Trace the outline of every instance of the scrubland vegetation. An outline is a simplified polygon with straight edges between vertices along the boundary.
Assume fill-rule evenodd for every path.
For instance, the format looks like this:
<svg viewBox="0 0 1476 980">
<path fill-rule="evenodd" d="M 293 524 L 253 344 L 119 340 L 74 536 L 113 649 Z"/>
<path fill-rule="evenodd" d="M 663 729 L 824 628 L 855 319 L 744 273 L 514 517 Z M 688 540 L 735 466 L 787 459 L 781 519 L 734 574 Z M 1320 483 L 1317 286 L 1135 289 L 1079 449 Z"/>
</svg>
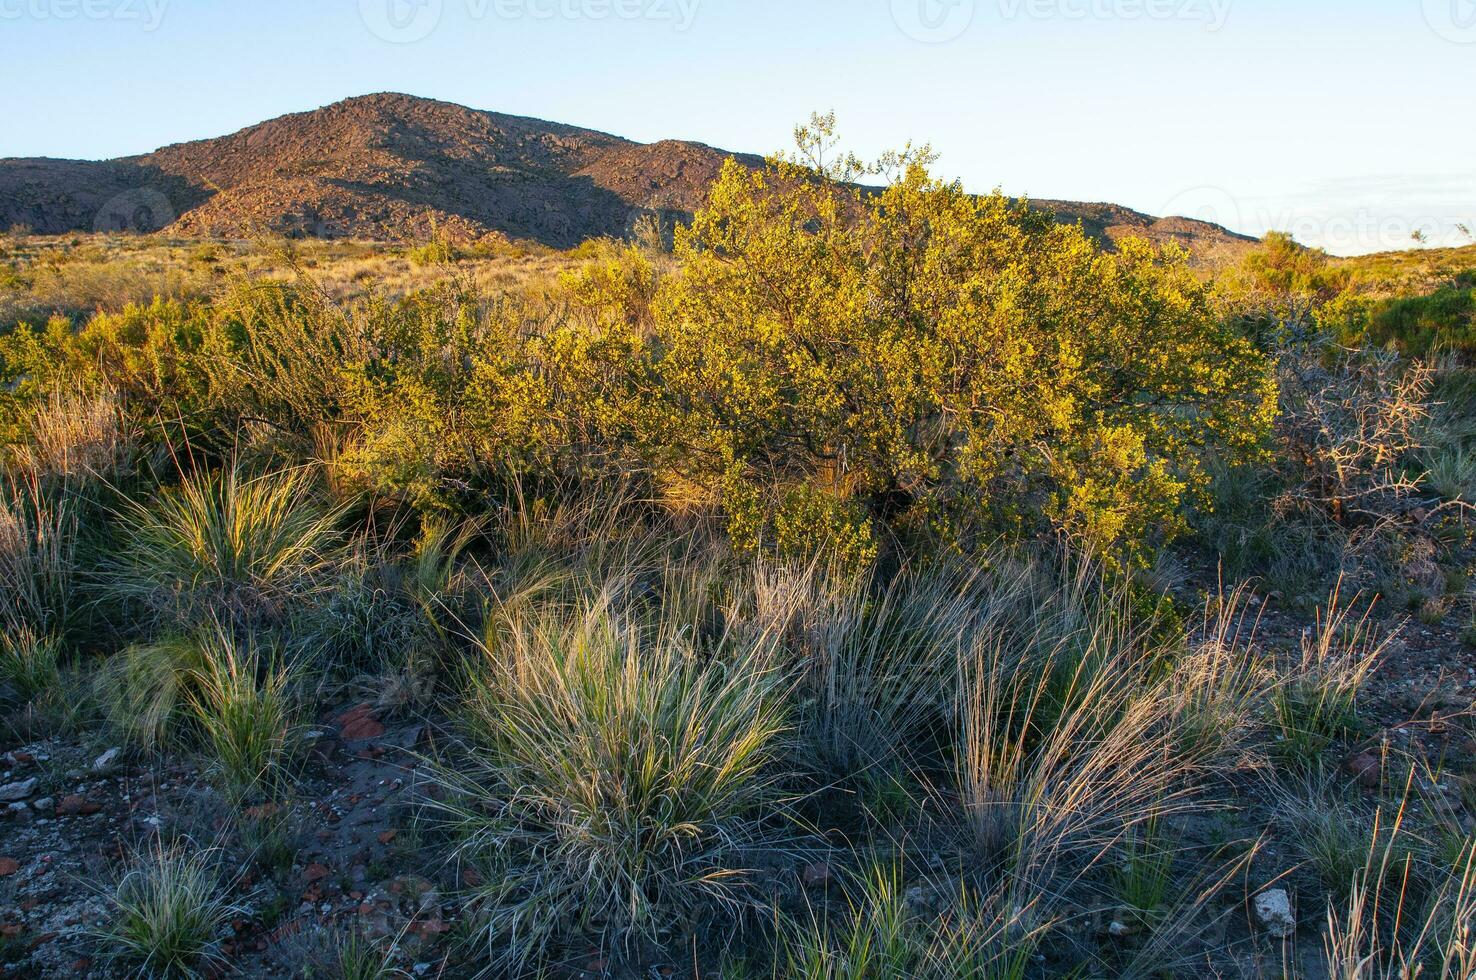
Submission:
<svg viewBox="0 0 1476 980">
<path fill-rule="evenodd" d="M 184 759 L 201 780 L 212 818 L 155 825 L 123 845 L 86 938 L 107 975 L 211 975 L 238 967 L 222 939 L 300 905 L 288 819 L 335 764 L 318 746 L 328 718 L 352 704 L 429 731 L 400 761 L 418 780 L 403 815 L 404 861 L 441 884 L 454 925 L 441 937 L 330 922 L 262 969 L 317 977 L 646 975 L 850 978 L 1131 976 L 1476 977 L 1476 758 L 1465 673 L 1406 717 L 1378 694 L 1411 627 L 1476 628 L 1467 582 L 1476 466 L 1472 253 L 1341 263 L 1274 235 L 1241 266 L 1209 271 L 1135 241 L 1113 251 L 1002 196 L 975 198 L 929 176 L 927 151 L 906 150 L 869 167 L 836 154 L 823 119 L 764 172 L 728 169 L 689 228 L 565 253 L 496 254 L 441 239 L 397 254 L 353 244 L 187 245 L 128 239 L 8 241 L 0 393 L 0 687 L 8 743 L 117 745 L 141 768 Z"/>
</svg>

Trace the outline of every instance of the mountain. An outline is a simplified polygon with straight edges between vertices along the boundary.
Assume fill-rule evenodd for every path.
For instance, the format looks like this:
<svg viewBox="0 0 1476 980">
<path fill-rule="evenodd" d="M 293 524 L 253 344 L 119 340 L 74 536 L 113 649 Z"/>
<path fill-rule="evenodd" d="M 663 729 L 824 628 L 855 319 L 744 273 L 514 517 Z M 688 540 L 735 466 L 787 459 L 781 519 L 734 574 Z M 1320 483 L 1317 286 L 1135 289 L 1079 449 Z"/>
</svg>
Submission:
<svg viewBox="0 0 1476 980">
<path fill-rule="evenodd" d="M 601 132 L 384 92 L 348 99 L 320 109 L 282 116 L 223 137 L 171 145 L 145 155 L 98 162 L 34 158 L 0 160 L 0 228 L 23 224 L 42 234 L 103 230 L 164 231 L 184 237 L 236 237 L 258 229 L 297 235 L 393 240 L 424 239 L 435 227 L 462 238 L 492 233 L 564 248 L 595 236 L 627 234 L 641 216 L 655 212 L 677 219 L 696 210 L 727 157 L 757 167 L 762 158 L 675 139 L 646 145 Z M 1108 241 L 1130 234 L 1183 244 L 1200 255 L 1244 249 L 1252 240 L 1213 224 L 1181 218 L 1160 219 L 1115 205 L 1041 201 L 1063 221 L 1080 222 L 1090 233 Z"/>
</svg>

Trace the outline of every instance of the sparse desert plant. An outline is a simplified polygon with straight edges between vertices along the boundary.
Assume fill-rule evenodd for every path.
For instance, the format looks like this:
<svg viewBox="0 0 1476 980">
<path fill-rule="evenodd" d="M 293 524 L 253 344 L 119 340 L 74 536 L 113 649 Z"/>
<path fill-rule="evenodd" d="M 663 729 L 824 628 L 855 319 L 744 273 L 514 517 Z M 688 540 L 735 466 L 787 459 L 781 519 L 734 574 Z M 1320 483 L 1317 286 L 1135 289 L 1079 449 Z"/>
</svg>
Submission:
<svg viewBox="0 0 1476 980">
<path fill-rule="evenodd" d="M 1344 901 L 1358 882 L 1367 878 L 1371 853 L 1382 855 L 1381 865 L 1394 872 L 1413 866 L 1425 849 L 1424 845 L 1400 819 L 1390 820 L 1384 810 L 1361 808 L 1353 800 L 1332 794 L 1328 788 L 1310 784 L 1285 791 L 1278 805 L 1280 816 L 1295 851 L 1316 873 L 1332 899 Z"/>
<path fill-rule="evenodd" d="M 224 925 L 243 911 L 229 899 L 229 886 L 219 870 L 219 855 L 211 850 L 190 851 L 181 846 L 167 849 L 157 843 L 152 850 L 135 855 L 112 891 L 105 896 L 111 909 L 111 926 L 98 936 L 120 965 L 140 977 L 202 977 L 226 965 L 216 942 Z"/>
<path fill-rule="evenodd" d="M 12 688 L 22 702 L 28 702 L 58 687 L 61 681 L 60 665 L 62 648 L 61 642 L 55 636 L 38 634 L 26 626 L 6 630 L 0 637 L 0 684 Z"/>
<path fill-rule="evenodd" d="M 177 737 L 182 721 L 188 718 L 188 709 L 204 667 L 201 645 L 189 636 L 163 637 L 151 643 L 133 645 L 111 658 L 97 674 L 96 693 L 114 730 L 126 741 L 138 747 L 151 750 L 162 749 Z"/>
<path fill-rule="evenodd" d="M 49 490 L 33 479 L 8 479 L 0 487 L 0 629 L 12 634 L 28 630 L 38 633 L 53 633 L 65 628 L 74 602 L 78 569 L 77 548 L 78 522 L 73 502 L 64 491 Z"/>
<path fill-rule="evenodd" d="M 1432 491 L 1445 500 L 1476 504 L 1476 451 L 1465 445 L 1445 445 L 1428 448 L 1423 456 L 1427 471 L 1423 481 Z"/>
<path fill-rule="evenodd" d="M 586 930 L 606 945 L 636 934 L 652 937 L 659 926 L 704 906 L 742 904 L 745 894 L 735 857 L 743 846 L 764 838 L 781 802 L 769 766 L 780 755 L 785 728 L 781 678 L 761 645 L 700 651 L 687 636 L 623 617 L 610 598 L 625 591 L 617 585 L 591 605 L 573 609 L 556 604 L 518 613 L 518 622 L 490 627 L 483 657 L 472 673 L 462 715 L 467 744 L 466 758 L 439 772 L 444 801 L 438 805 L 458 836 L 457 859 L 478 869 L 483 884 L 474 889 L 473 904 L 484 915 L 488 955 L 508 967 L 529 963 L 569 929 Z"/>
<path fill-rule="evenodd" d="M 1397 515 L 1396 504 L 1417 490 L 1417 480 L 1399 471 L 1400 462 L 1419 448 L 1421 427 L 1429 415 L 1428 399 L 1434 376 L 1428 365 L 1402 363 L 1398 357 L 1386 351 L 1335 349 L 1325 339 L 1286 347 L 1277 361 L 1282 391 L 1282 408 L 1276 427 L 1287 457 L 1303 468 L 1293 494 L 1298 500 L 1323 511 L 1339 521 L 1381 522 Z"/>
<path fill-rule="evenodd" d="M 237 799 L 274 789 L 282 777 L 281 766 L 290 756 L 296 731 L 291 674 L 279 648 L 239 632 L 231 625 L 213 622 L 189 634 L 132 646 L 109 661 L 98 675 L 96 689 L 115 731 L 129 743 L 150 750 L 186 745 L 200 745 L 227 795 Z"/>
<path fill-rule="evenodd" d="M 1177 702 L 1175 710 L 1182 753 L 1197 758 L 1208 758 L 1250 748 L 1255 735 L 1260 733 L 1258 713 L 1275 678 L 1264 666 L 1253 648 L 1258 622 L 1247 613 L 1247 592 L 1243 587 L 1208 599 L 1201 627 L 1191 639 L 1189 650 L 1175 662 L 1165 693 Z"/>
<path fill-rule="evenodd" d="M 139 599 L 157 611 L 188 621 L 207 613 L 249 618 L 273 615 L 319 590 L 337 542 L 338 511 L 321 507 L 316 501 L 313 474 L 304 468 L 250 476 L 231 466 L 218 473 L 200 472 L 187 476 L 180 486 L 163 491 L 153 502 L 129 504 L 122 514 L 126 538 L 110 586 L 121 597 Z"/>
<path fill-rule="evenodd" d="M 219 624 L 201 636 L 200 674 L 189 690 L 192 711 L 214 771 L 228 797 L 238 800 L 277 789 L 285 778 L 282 768 L 292 752 L 296 730 L 290 676 L 279 651 L 239 638 Z"/>
<path fill-rule="evenodd" d="M 1315 624 L 1304 631 L 1300 643 L 1300 656 L 1274 690 L 1271 699 L 1272 722 L 1276 737 L 1275 754 L 1286 766 L 1303 767 L 1314 765 L 1328 745 L 1356 730 L 1358 697 L 1368 677 L 1385 653 L 1389 637 L 1380 637 L 1372 617 L 1372 602 L 1360 613 L 1354 612 L 1359 600 L 1344 603 L 1340 587 L 1332 593 L 1324 610 L 1319 610 Z"/>
<path fill-rule="evenodd" d="M 1467 980 L 1476 975 L 1476 844 L 1468 846 L 1454 870 L 1418 867 L 1405 840 L 1407 812 L 1402 808 L 1386 825 L 1380 817 L 1373 826 L 1372 845 L 1344 891 L 1329 904 L 1325 940 L 1328 975 L 1337 980 Z"/>
<path fill-rule="evenodd" d="M 308 976 L 328 980 L 388 980 L 408 976 L 406 972 L 395 967 L 393 961 L 396 948 L 394 943 L 384 944 L 376 941 L 358 929 L 321 930 L 307 939 L 308 947 L 304 953 Z"/>
<path fill-rule="evenodd" d="M 999 894 L 980 896 L 965 888 L 953 895 L 924 885 L 916 886 L 921 897 L 945 905 L 941 911 L 909 898 L 899 869 L 879 864 L 846 879 L 847 906 L 839 916 L 827 917 L 822 910 L 812 910 L 809 919 L 790 924 L 780 936 L 779 975 L 806 980 L 853 980 L 857 978 L 923 978 L 945 980 L 968 977 L 983 980 L 1023 980 L 1045 930 L 1033 914 L 1033 908 L 1014 905 Z"/>
</svg>

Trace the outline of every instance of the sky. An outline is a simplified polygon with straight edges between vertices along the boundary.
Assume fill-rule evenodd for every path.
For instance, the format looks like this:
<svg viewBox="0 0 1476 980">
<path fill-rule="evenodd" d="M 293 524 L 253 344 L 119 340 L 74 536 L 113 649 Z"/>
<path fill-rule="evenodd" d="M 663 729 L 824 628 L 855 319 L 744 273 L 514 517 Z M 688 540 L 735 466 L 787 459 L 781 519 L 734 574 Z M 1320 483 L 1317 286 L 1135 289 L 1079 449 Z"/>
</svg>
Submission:
<svg viewBox="0 0 1476 980">
<path fill-rule="evenodd" d="M 0 129 L 0 155 L 99 158 L 145 152 L 172 142 L 224 134 L 277 115 L 375 91 L 396 91 L 585 126 L 644 141 L 683 137 L 734 150 L 768 152 L 786 147 L 793 127 L 815 111 L 836 111 L 845 143 L 867 156 L 909 141 L 930 143 L 940 155 L 937 171 L 974 191 L 1123 204 L 1149 213 L 1200 216 L 1252 235 L 1280 229 L 1339 255 L 1408 247 L 1417 231 L 1434 244 L 1468 244 L 1476 223 L 1476 0 L 0 0 L 0 84 L 10 95 Z"/>
</svg>

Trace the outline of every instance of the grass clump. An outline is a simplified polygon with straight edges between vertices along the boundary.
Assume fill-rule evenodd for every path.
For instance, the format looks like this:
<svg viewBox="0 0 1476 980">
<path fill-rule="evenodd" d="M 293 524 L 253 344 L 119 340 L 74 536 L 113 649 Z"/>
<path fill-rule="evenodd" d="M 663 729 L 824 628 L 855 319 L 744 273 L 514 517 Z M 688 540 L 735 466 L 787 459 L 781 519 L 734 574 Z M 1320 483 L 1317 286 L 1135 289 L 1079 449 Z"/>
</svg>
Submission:
<svg viewBox="0 0 1476 980">
<path fill-rule="evenodd" d="M 782 968 L 776 975 L 807 980 L 850 980 L 854 978 L 988 978 L 992 980 L 1023 980 L 1045 928 L 1033 921 L 1032 908 L 1007 905 L 1000 895 L 978 896 L 966 890 L 961 895 L 941 896 L 948 909 L 941 914 L 929 905 L 925 888 L 908 891 L 899 870 L 879 865 L 849 878 L 846 906 L 837 917 L 811 913 L 810 920 L 791 925 L 781 935 L 778 961 Z"/>
<path fill-rule="evenodd" d="M 97 694 L 115 731 L 129 743 L 143 749 L 160 750 L 177 742 L 193 690 L 204 669 L 203 653 L 199 644 L 191 637 L 177 636 L 131 646 L 109 660 L 97 676 Z"/>
<path fill-rule="evenodd" d="M 61 683 L 60 665 L 62 648 L 58 639 L 48 635 L 39 635 L 25 626 L 0 634 L 0 683 L 10 688 L 22 702 L 28 702 L 57 688 Z"/>
<path fill-rule="evenodd" d="M 967 656 L 960 661 L 956 696 L 958 780 L 966 826 L 979 852 L 1017 877 L 1025 888 L 1043 886 L 1065 859 L 1076 853 L 1102 857 L 1124 833 L 1185 806 L 1190 779 L 1208 760 L 1183 750 L 1180 693 L 1151 672 L 1163 655 L 1150 624 L 1134 623 L 1127 613 L 1128 596 L 1121 590 L 1096 593 L 1097 580 L 1089 568 L 1057 580 L 1036 574 L 1016 585 L 1029 601 L 1012 600 L 1007 616 L 996 612 L 975 635 Z"/>
<path fill-rule="evenodd" d="M 201 671 L 190 695 L 193 714 L 215 773 L 228 797 L 236 801 L 276 789 L 282 778 L 282 766 L 291 755 L 296 730 L 289 675 L 278 651 L 262 650 L 253 642 L 243 643 L 219 627 L 205 637 Z"/>
<path fill-rule="evenodd" d="M 143 749 L 158 751 L 176 747 L 197 747 L 203 750 L 223 790 L 233 801 L 273 792 L 283 777 L 282 768 L 294 749 L 296 726 L 291 674 L 279 649 L 217 622 L 191 633 L 131 647 L 110 661 L 99 675 L 96 689 L 114 729 L 129 743 Z"/>
<path fill-rule="evenodd" d="M 1377 638 L 1371 618 L 1372 606 L 1355 616 L 1352 604 L 1343 605 L 1339 590 L 1334 591 L 1325 609 L 1318 612 L 1315 625 L 1302 633 L 1299 659 L 1272 694 L 1271 705 L 1275 756 L 1285 765 L 1296 768 L 1313 767 L 1331 744 L 1355 731 L 1358 723 L 1357 703 L 1360 690 L 1385 651 L 1386 642 Z"/>
<path fill-rule="evenodd" d="M 74 604 L 78 569 L 78 520 L 72 499 L 62 492 L 54 492 L 32 478 L 13 478 L 0 485 L 0 628 L 9 634 L 29 630 L 46 634 L 66 627 Z"/>
<path fill-rule="evenodd" d="M 337 512 L 316 504 L 312 471 L 297 468 L 250 477 L 232 466 L 221 472 L 201 472 L 188 476 L 179 487 L 162 492 L 153 502 L 131 504 L 122 515 L 126 537 L 112 589 L 123 597 L 140 599 L 159 612 L 167 612 L 187 621 L 209 611 L 248 619 L 271 615 L 318 589 L 336 543 Z"/>
<path fill-rule="evenodd" d="M 884 581 L 869 575 L 858 580 L 821 572 L 818 568 L 760 573 L 769 604 L 794 608 L 791 644 L 801 679 L 803 763 L 818 768 L 828 780 L 856 775 L 889 783 L 919 761 L 913 749 L 926 740 L 927 730 L 947 713 L 938 693 L 945 689 L 979 610 L 979 574 L 941 563 L 922 570 L 905 570 Z"/>
<path fill-rule="evenodd" d="M 99 937 L 118 963 L 140 977 L 200 977 L 210 975 L 226 965 L 216 942 L 224 926 L 242 911 L 228 899 L 228 886 L 216 866 L 216 856 L 209 850 L 190 853 L 181 848 L 161 848 L 136 856 L 107 898 L 112 914 L 112 925 Z"/>
<path fill-rule="evenodd" d="M 786 724 L 782 702 L 783 679 L 768 662 L 764 641 L 699 646 L 691 636 L 631 618 L 620 610 L 614 597 L 625 591 L 616 584 L 591 603 L 508 612 L 515 621 L 494 623 L 470 680 L 462 715 L 469 753 L 455 771 L 441 770 L 445 812 L 459 836 L 458 859 L 480 869 L 474 904 L 483 912 L 488 950 L 503 966 L 524 964 L 570 930 L 591 934 L 604 948 L 713 906 L 738 907 L 744 898 L 740 869 L 732 863 L 742 847 L 760 839 L 781 803 L 769 766 L 781 753 Z"/>
</svg>

